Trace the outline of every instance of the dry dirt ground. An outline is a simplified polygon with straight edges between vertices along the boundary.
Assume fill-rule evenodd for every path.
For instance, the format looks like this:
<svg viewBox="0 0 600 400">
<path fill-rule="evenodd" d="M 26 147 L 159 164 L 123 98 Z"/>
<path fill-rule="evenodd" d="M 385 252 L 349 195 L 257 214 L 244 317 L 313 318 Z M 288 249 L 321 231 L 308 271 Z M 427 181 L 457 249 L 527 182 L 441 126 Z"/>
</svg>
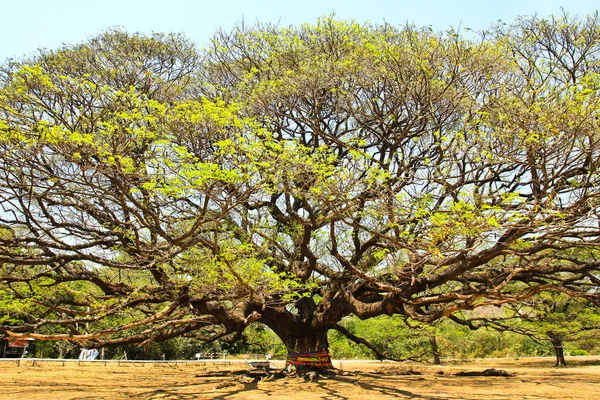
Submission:
<svg viewBox="0 0 600 400">
<path fill-rule="evenodd" d="M 244 384 L 235 373 L 250 368 L 243 365 L 186 365 L 120 364 L 85 363 L 78 366 L 74 363 L 35 362 L 27 361 L 18 366 L 13 362 L 0 362 L 0 398 L 9 400 L 43 400 L 152 399 L 187 400 L 200 399 L 323 399 L 492 399 L 600 399 L 600 357 L 571 357 L 569 367 L 554 368 L 552 359 L 499 359 L 447 364 L 440 366 L 411 363 L 392 364 L 343 362 L 337 376 L 312 382 L 297 378 L 288 378 Z M 481 371 L 488 368 L 503 369 L 516 375 L 509 377 L 463 377 L 454 375 L 461 371 Z M 417 371 L 423 375 L 406 375 Z"/>
</svg>

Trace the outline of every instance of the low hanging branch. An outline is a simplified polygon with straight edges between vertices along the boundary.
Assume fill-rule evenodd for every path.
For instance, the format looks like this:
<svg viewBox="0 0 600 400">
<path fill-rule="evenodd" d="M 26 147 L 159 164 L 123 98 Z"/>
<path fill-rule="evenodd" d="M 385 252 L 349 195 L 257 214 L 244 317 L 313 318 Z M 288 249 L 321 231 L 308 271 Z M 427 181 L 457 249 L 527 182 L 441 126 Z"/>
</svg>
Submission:
<svg viewBox="0 0 600 400">
<path fill-rule="evenodd" d="M 359 337 L 355 335 L 349 331 L 344 327 L 338 324 L 332 327 L 334 329 L 341 333 L 349 339 L 358 344 L 361 344 L 372 350 L 378 360 L 388 360 L 400 362 L 409 361 L 413 361 L 421 359 L 427 354 L 427 352 L 420 354 L 416 356 L 404 358 L 397 358 L 389 356 L 381 352 L 371 343 L 365 339 Z"/>
<path fill-rule="evenodd" d="M 153 323 L 163 319 L 169 315 L 177 307 L 177 303 L 171 303 L 165 307 L 158 313 L 148 318 L 119 326 L 114 328 L 88 334 L 48 334 L 26 333 L 17 333 L 7 330 L 6 333 L 10 338 L 21 339 L 30 338 L 38 340 L 58 340 L 81 341 L 97 340 L 103 337 Z M 210 316 L 206 316 L 201 319 L 169 321 L 166 323 L 170 325 L 177 322 L 182 323 L 207 321 L 213 318 Z"/>
<path fill-rule="evenodd" d="M 379 360 L 392 359 L 387 356 L 379 351 L 376 347 L 365 339 L 359 337 L 353 334 L 344 327 L 338 324 L 337 324 L 332 328 L 341 333 L 349 339 L 358 344 L 361 344 L 373 351 L 377 358 Z"/>
<path fill-rule="evenodd" d="M 56 341 L 63 340 L 75 342 L 84 342 L 87 347 L 101 347 L 109 345 L 120 345 L 134 343 L 139 343 L 139 346 L 143 346 L 153 342 L 157 342 L 183 335 L 187 333 L 198 329 L 207 324 L 211 317 L 207 316 L 200 319 L 196 318 L 192 319 L 172 320 L 157 326 L 146 329 L 138 334 L 128 335 L 122 338 L 108 339 L 101 339 L 112 333 L 116 333 L 117 330 L 109 330 L 92 334 L 71 335 L 65 334 L 24 334 L 6 331 L 6 334 L 13 339 L 22 339 L 29 338 L 39 340 L 43 340 Z"/>
</svg>

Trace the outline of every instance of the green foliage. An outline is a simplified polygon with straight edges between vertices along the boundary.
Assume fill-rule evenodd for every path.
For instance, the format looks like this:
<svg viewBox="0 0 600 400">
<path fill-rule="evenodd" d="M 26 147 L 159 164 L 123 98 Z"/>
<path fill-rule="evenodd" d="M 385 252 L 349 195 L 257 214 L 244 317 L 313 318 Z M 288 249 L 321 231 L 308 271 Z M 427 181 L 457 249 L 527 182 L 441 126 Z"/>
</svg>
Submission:
<svg viewBox="0 0 600 400">
<path fill-rule="evenodd" d="M 466 327 L 447 321 L 440 327 L 440 333 L 437 337 L 442 357 L 461 359 L 494 357 L 495 358 L 515 357 L 524 356 L 545 356 L 552 355 L 552 348 L 546 343 L 539 343 L 526 336 L 521 335 L 511 332 L 507 332 L 501 333 L 492 329 L 482 329 L 473 331 Z"/>
<path fill-rule="evenodd" d="M 244 331 L 244 337 L 241 343 L 243 345 L 235 349 L 238 353 L 246 353 L 263 355 L 267 355 L 267 354 L 276 359 L 284 359 L 287 355 L 287 350 L 285 346 L 277 336 L 273 330 L 261 324 L 253 324 Z"/>
<path fill-rule="evenodd" d="M 427 358 L 430 352 L 429 336 L 435 334 L 435 329 L 424 326 L 412 327 L 407 325 L 403 318 L 396 316 L 388 317 L 384 315 L 366 320 L 361 320 L 355 317 L 346 318 L 343 322 L 343 326 L 351 333 L 366 340 L 374 346 L 383 354 L 393 359 L 423 358 Z M 333 356 L 337 358 L 374 358 L 372 351 L 363 345 L 358 345 L 348 340 L 341 333 L 332 330 L 329 334 L 330 347 Z"/>
<path fill-rule="evenodd" d="M 441 359 L 456 359 L 521 357 L 554 356 L 554 350 L 551 343 L 546 338 L 536 339 L 520 333 L 508 331 L 503 332 L 489 328 L 473 330 L 448 320 L 442 321 L 434 327 L 409 327 L 400 318 L 379 317 L 364 321 L 352 317 L 344 321 L 344 326 L 352 333 L 369 341 L 382 353 L 397 359 L 411 359 L 432 360 L 429 337 L 435 335 Z M 373 353 L 363 345 L 358 345 L 333 329 L 329 334 L 330 347 L 333 357 L 343 359 L 374 359 Z M 567 355 L 575 356 L 579 355 L 600 354 L 600 349 L 596 337 L 580 334 L 571 336 L 565 345 Z"/>
<path fill-rule="evenodd" d="M 507 307 L 507 313 L 510 318 L 503 325 L 512 330 L 532 337 L 538 340 L 558 340 L 562 342 L 578 342 L 588 340 L 596 337 L 599 331 L 600 315 L 597 305 L 584 299 L 573 299 L 560 292 L 544 292 L 521 304 Z"/>
<path fill-rule="evenodd" d="M 551 291 L 598 302 L 598 216 L 600 205 L 599 75 L 600 21 L 597 15 L 586 19 L 541 20 L 535 17 L 493 29 L 479 40 L 412 26 L 369 25 L 323 17 L 313 24 L 285 28 L 259 24 L 217 33 L 202 52 L 182 36 L 129 34 L 114 29 L 91 40 L 3 66 L 0 78 L 0 329 L 33 332 L 40 339 L 80 340 L 94 346 L 143 344 L 138 353 L 156 356 L 158 342 L 189 335 L 220 345 L 247 337 L 248 347 L 280 354 L 282 347 L 271 340 L 275 331 L 288 349 L 307 350 L 326 345 L 324 334 L 342 320 L 349 332 L 367 337 L 381 351 L 397 359 L 427 353 L 429 336 L 439 336 L 448 353 L 472 356 L 537 350 L 532 342 L 520 342 L 511 335 L 497 336 L 427 325 L 457 314 L 493 322 L 484 306 L 500 306 L 515 321 L 510 330 L 575 340 L 569 333 L 590 330 L 599 321 L 592 303 L 569 302 Z M 341 354 L 364 356 L 367 350 L 345 344 L 337 333 L 331 333 L 332 347 Z M 172 341 L 173 353 L 184 354 L 180 342 Z M 404 326 L 404 320 L 420 327 L 414 332 Z M 454 351 L 453 343 L 466 343 Z"/>
</svg>

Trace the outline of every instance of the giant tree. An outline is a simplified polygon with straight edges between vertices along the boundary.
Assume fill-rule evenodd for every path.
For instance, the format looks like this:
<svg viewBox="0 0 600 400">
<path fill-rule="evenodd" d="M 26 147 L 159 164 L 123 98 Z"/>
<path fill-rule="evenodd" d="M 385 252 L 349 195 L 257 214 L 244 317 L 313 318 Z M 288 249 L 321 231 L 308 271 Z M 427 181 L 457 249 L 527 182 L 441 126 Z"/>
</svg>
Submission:
<svg viewBox="0 0 600 400">
<path fill-rule="evenodd" d="M 35 338 L 83 340 L 88 346 L 153 341 L 186 334 L 206 340 L 238 339 L 247 325 L 257 320 L 273 329 L 290 351 L 309 352 L 327 349 L 327 330 L 340 329 L 338 321 L 352 314 L 364 319 L 380 315 L 398 315 L 428 323 L 465 309 L 520 302 L 549 288 L 598 302 L 598 259 L 579 255 L 598 247 L 600 186 L 598 134 L 600 22 L 596 15 L 587 19 L 525 20 L 490 31 L 475 41 L 455 32 L 438 33 L 413 27 L 371 26 L 322 17 L 316 24 L 285 28 L 267 25 L 239 26 L 230 32 L 217 32 L 208 48 L 198 53 L 183 38 L 168 36 L 145 37 L 110 31 L 87 44 L 64 48 L 8 67 L 3 76 L 1 93 L 0 221 L 13 235 L 1 241 L 2 283 L 18 298 L 29 297 L 41 305 L 35 322 L 19 327 Z M 40 333 L 52 326 L 60 326 L 64 333 Z"/>
</svg>

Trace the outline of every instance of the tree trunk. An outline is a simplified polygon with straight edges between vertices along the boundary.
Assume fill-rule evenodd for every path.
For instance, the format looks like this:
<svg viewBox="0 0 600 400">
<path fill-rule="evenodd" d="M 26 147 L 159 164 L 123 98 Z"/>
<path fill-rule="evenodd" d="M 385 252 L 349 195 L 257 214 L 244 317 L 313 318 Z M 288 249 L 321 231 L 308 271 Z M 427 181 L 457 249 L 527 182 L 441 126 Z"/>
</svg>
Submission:
<svg viewBox="0 0 600 400">
<path fill-rule="evenodd" d="M 317 316 L 315 312 L 317 308 L 314 298 L 304 297 L 296 301 L 295 306 L 296 312 L 291 312 L 284 307 L 276 308 L 267 308 L 262 313 L 260 321 L 271 328 L 282 341 L 288 351 L 288 357 L 286 361 L 286 366 L 294 365 L 296 371 L 314 369 L 325 369 L 332 368 L 331 360 L 328 352 L 329 346 L 327 335 L 330 326 L 338 321 L 327 321 L 322 315 Z"/>
<path fill-rule="evenodd" d="M 310 353 L 324 350 L 328 350 L 329 345 L 328 343 L 326 331 L 322 330 L 313 331 L 309 330 L 307 331 L 294 332 L 287 335 L 280 335 L 280 337 L 289 352 L 304 353 Z"/>
<path fill-rule="evenodd" d="M 434 363 L 435 365 L 439 365 L 441 364 L 436 337 L 434 334 L 433 336 L 431 336 L 429 340 L 431 345 L 431 350 L 433 355 Z"/>
<path fill-rule="evenodd" d="M 315 329 L 309 326 L 300 327 L 298 325 L 295 330 L 288 327 L 279 331 L 275 331 L 283 342 L 288 350 L 288 355 L 286 361 L 286 370 L 291 373 L 302 374 L 312 370 L 325 370 L 333 367 L 331 361 L 328 350 L 327 330 Z"/>
<path fill-rule="evenodd" d="M 562 339 L 556 335 L 548 332 L 548 336 L 554 348 L 556 357 L 556 362 L 555 366 L 566 366 L 567 364 L 564 355 L 564 350 L 563 346 Z"/>
<path fill-rule="evenodd" d="M 331 361 L 328 351 L 329 345 L 327 338 L 327 333 L 328 329 L 322 326 L 315 321 L 308 321 L 282 313 L 273 317 L 264 315 L 262 322 L 269 326 L 282 341 L 288 351 L 288 356 L 286 362 L 286 367 L 292 365 L 297 373 L 318 369 L 327 369 L 332 368 Z"/>
</svg>

